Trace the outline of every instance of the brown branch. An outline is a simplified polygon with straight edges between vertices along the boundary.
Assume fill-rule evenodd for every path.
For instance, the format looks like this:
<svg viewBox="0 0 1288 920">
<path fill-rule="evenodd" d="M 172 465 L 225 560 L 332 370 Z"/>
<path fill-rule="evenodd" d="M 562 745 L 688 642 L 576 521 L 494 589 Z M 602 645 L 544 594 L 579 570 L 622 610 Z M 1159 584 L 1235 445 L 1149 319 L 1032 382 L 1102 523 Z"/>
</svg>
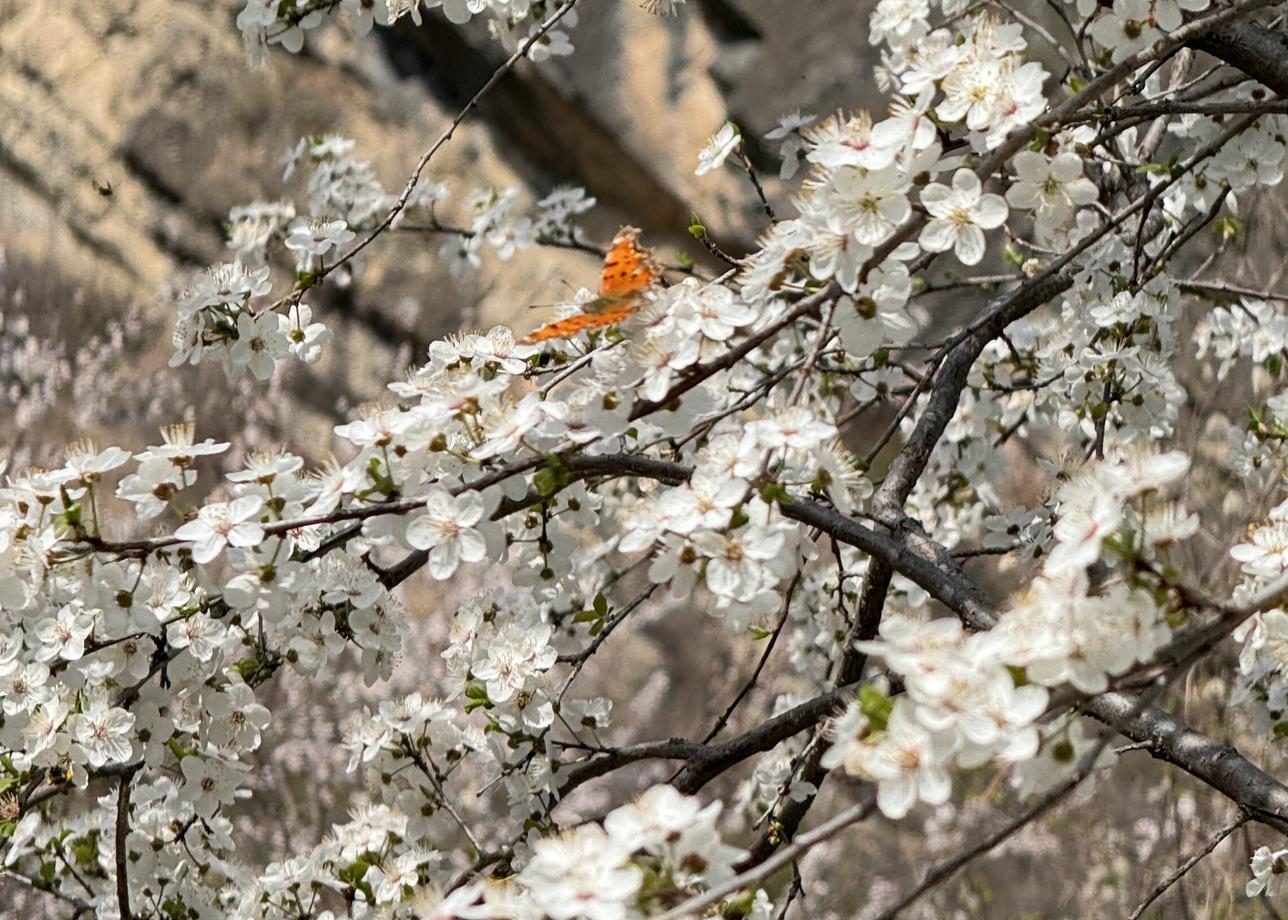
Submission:
<svg viewBox="0 0 1288 920">
<path fill-rule="evenodd" d="M 1272 29 L 1252 21 L 1231 21 L 1201 32 L 1188 41 L 1192 46 L 1227 63 L 1281 95 L 1288 95 L 1288 34 L 1279 29 Z"/>
<path fill-rule="evenodd" d="M 800 836 L 797 840 L 777 854 L 759 865 L 745 871 L 724 883 L 685 901 L 676 907 L 656 916 L 653 920 L 678 920 L 697 916 L 708 907 L 741 890 L 769 876 L 815 846 L 829 839 L 842 830 L 867 818 L 875 808 L 876 801 L 875 788 L 865 785 L 860 801 L 839 813 L 813 830 Z"/>
<path fill-rule="evenodd" d="M 116 878 L 116 887 L 119 915 L 122 920 L 132 920 L 133 916 L 131 911 L 128 875 L 128 852 L 129 816 L 131 792 L 131 785 L 136 768 L 120 777 L 114 833 Z"/>
<path fill-rule="evenodd" d="M 814 314 L 825 304 L 841 296 L 840 288 L 833 283 L 802 299 L 781 318 L 764 329 L 748 338 L 716 359 L 689 369 L 689 374 L 656 401 L 644 400 L 636 404 L 629 417 L 632 422 L 667 406 L 696 386 L 721 371 L 731 368 L 766 341 L 804 316 Z"/>
<path fill-rule="evenodd" d="M 714 745 L 677 738 L 609 749 L 573 768 L 558 789 L 561 798 L 582 784 L 627 764 L 647 759 L 666 759 L 687 761 L 673 785 L 691 795 L 720 773 L 756 754 L 771 749 L 785 739 L 816 724 L 839 707 L 854 688 L 844 687 L 825 692 L 754 727 L 723 744 Z"/>
<path fill-rule="evenodd" d="M 1065 124 L 1075 124 L 1094 121 L 1114 121 L 1126 118 L 1151 118 L 1176 115 L 1191 114 L 1211 116 L 1277 114 L 1288 114 L 1288 99 L 1252 100 L 1235 99 L 1227 101 L 1208 102 L 1168 101 L 1107 107 L 1071 116 L 1065 119 Z"/>
<path fill-rule="evenodd" d="M 745 151 L 744 146 L 740 140 L 735 152 L 749 179 L 761 204 L 763 210 L 772 225 L 778 221 L 774 210 L 767 197 L 757 173 L 750 159 Z"/>
</svg>

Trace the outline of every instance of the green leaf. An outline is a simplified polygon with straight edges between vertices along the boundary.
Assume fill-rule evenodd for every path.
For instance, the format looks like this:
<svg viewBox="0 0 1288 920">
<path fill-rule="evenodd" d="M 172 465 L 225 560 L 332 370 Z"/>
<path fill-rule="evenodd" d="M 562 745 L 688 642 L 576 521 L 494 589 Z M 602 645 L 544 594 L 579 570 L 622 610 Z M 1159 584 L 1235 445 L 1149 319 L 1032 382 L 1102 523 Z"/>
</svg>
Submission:
<svg viewBox="0 0 1288 920">
<path fill-rule="evenodd" d="M 361 886 L 362 881 L 372 864 L 364 854 L 347 866 L 339 868 L 336 874 L 338 879 L 347 884 L 356 888 Z"/>
<path fill-rule="evenodd" d="M 1226 215 L 1219 219 L 1214 227 L 1214 231 L 1223 244 L 1231 242 L 1236 239 L 1240 235 L 1242 228 L 1242 224 L 1240 220 L 1235 217 Z"/>
<path fill-rule="evenodd" d="M 746 890 L 725 901 L 720 910 L 720 917 L 724 920 L 741 920 L 751 915 L 754 903 L 754 891 Z"/>
<path fill-rule="evenodd" d="M 859 690 L 858 697 L 861 711 L 868 719 L 875 731 L 885 731 L 894 704 L 890 698 L 873 684 L 865 684 Z"/>
<path fill-rule="evenodd" d="M 172 737 L 166 742 L 168 748 L 177 760 L 181 761 L 184 757 L 196 755 L 197 751 L 195 746 L 186 745 L 177 737 Z"/>
<path fill-rule="evenodd" d="M 80 502 L 72 502 L 67 504 L 62 512 L 55 516 L 54 521 L 55 527 L 61 530 L 78 530 L 82 523 L 82 506 Z"/>
<path fill-rule="evenodd" d="M 96 864 L 98 860 L 98 841 L 96 833 L 89 836 L 80 838 L 72 843 L 70 849 L 75 862 L 79 865 L 88 867 Z"/>
<path fill-rule="evenodd" d="M 557 493 L 563 485 L 563 478 L 559 471 L 547 466 L 540 469 L 534 474 L 533 481 L 534 486 L 540 495 L 547 498 Z"/>
<path fill-rule="evenodd" d="M 259 665 L 258 659 L 254 657 L 240 659 L 232 665 L 232 669 L 244 680 L 248 680 L 257 670 Z"/>
<path fill-rule="evenodd" d="M 782 484 L 775 481 L 766 484 L 761 488 L 760 493 L 762 500 L 768 504 L 778 503 L 781 504 L 792 504 L 792 498 L 790 494 Z"/>
</svg>

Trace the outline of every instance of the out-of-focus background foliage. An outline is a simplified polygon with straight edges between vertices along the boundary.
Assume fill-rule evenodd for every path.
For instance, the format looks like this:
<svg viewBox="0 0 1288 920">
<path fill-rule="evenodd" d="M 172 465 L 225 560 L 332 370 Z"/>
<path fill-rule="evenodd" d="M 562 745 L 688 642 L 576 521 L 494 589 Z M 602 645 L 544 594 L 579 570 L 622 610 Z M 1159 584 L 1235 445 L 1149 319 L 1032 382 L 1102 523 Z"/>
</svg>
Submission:
<svg viewBox="0 0 1288 920">
<path fill-rule="evenodd" d="M 560 298 L 568 285 L 595 285 L 595 257 L 539 247 L 465 277 L 452 277 L 435 254 L 442 238 L 406 233 L 385 240 L 353 285 L 311 295 L 310 302 L 337 335 L 321 365 L 293 363 L 269 384 L 227 380 L 219 369 L 166 367 L 174 297 L 188 274 L 225 259 L 223 223 L 234 205 L 289 196 L 303 202 L 300 176 L 283 182 L 283 156 L 302 135 L 327 132 L 352 137 L 389 192 L 400 189 L 416 159 L 505 56 L 482 28 L 449 26 L 437 13 L 357 40 L 337 28 L 312 33 L 302 55 L 273 51 L 265 68 L 251 71 L 234 23 L 233 0 L 0 0 L 0 453 L 13 467 L 57 462 L 65 443 L 86 436 L 135 450 L 156 441 L 159 424 L 199 419 L 198 435 L 233 441 L 232 466 L 249 450 L 283 444 L 318 464 L 332 447 L 329 428 L 381 394 L 435 337 L 505 321 L 522 328 L 541 320 L 526 305 Z M 623 222 L 640 225 L 649 243 L 711 263 L 685 231 L 695 211 L 727 250 L 743 252 L 765 221 L 746 178 L 733 168 L 695 178 L 696 151 L 728 117 L 739 123 L 773 201 L 788 205 L 763 133 L 795 108 L 814 113 L 875 104 L 866 21 L 871 4 L 839 0 L 692 0 L 674 20 L 653 17 L 632 0 L 595 0 L 584 5 L 573 57 L 513 70 L 435 159 L 426 178 L 449 187 L 445 220 L 476 187 L 517 187 L 530 202 L 565 184 L 582 186 L 601 203 L 585 222 L 587 239 L 603 243 Z M 1074 801 L 1023 833 L 927 903 L 927 917 L 1119 916 L 1231 812 L 1229 805 L 1139 755 L 1099 782 L 1095 797 Z M 434 691 L 440 652 L 456 601 L 485 586 L 457 585 L 449 595 L 416 582 L 407 591 L 413 627 L 404 661 L 390 686 L 363 687 L 359 674 L 342 672 L 314 685 L 281 674 L 266 692 L 278 719 L 257 765 L 258 796 L 242 828 L 259 847 L 246 860 L 288 856 L 342 819 L 354 796 L 340 743 L 344 719 L 393 694 Z M 617 731 L 644 724 L 649 737 L 701 734 L 736 692 L 762 649 L 696 609 L 660 609 L 588 669 L 586 689 L 614 699 Z M 920 811 L 898 828 L 873 819 L 821 856 L 843 867 L 825 883 L 807 878 L 802 917 L 851 916 L 856 905 L 910 884 L 934 860 L 1017 809 L 999 776 L 979 775 L 965 810 Z M 1254 833 L 1237 835 L 1159 904 L 1163 916 L 1248 916 L 1259 907 L 1240 892 Z M 1182 710 L 1219 734 L 1225 720 L 1200 672 L 1186 689 Z M 1267 238 L 1259 260 L 1244 252 L 1245 283 L 1275 283 L 1279 240 Z M 1188 441 L 1202 441 L 1202 415 L 1239 410 L 1239 397 L 1209 389 Z M 764 713 L 774 691 L 791 689 L 791 674 L 773 673 L 744 714 Z M 633 789 L 622 782 L 583 796 L 588 814 Z M 1282 205 L 1264 204 L 1243 217 L 1269 230 Z M 1279 753 L 1253 742 L 1244 752 L 1276 773 Z M 641 767 L 626 779 L 658 781 L 666 771 Z M 1219 553 L 1224 534 L 1212 534 L 1204 548 Z M 1030 459 L 1016 457 L 1017 483 Z"/>
</svg>

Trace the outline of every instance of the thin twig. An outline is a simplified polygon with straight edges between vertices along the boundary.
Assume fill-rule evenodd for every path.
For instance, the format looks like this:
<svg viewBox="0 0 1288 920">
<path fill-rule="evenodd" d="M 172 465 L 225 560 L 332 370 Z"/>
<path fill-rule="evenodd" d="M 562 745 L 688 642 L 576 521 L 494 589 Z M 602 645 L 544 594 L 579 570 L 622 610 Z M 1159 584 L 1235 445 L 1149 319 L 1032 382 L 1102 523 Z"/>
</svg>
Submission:
<svg viewBox="0 0 1288 920">
<path fill-rule="evenodd" d="M 527 54 L 529 50 L 577 4 L 578 0 L 565 0 L 562 4 L 504 61 L 458 113 L 447 128 L 422 155 L 398 198 L 380 223 L 352 248 L 324 270 L 317 273 L 318 278 L 332 272 L 349 261 L 388 229 L 398 215 L 404 210 L 426 167 L 435 154 L 453 137 L 455 131 L 483 97 Z"/>
<path fill-rule="evenodd" d="M 419 769 L 430 781 L 444 808 L 463 833 L 477 854 L 482 855 L 484 850 L 468 825 L 457 811 L 451 802 L 443 784 L 439 771 L 433 760 L 428 754 L 422 755 L 407 738 L 405 749 Z"/>
<path fill-rule="evenodd" d="M 556 709 L 588 660 L 594 655 L 620 623 L 624 621 L 630 614 L 649 599 L 658 587 L 658 583 L 653 583 L 611 618 L 606 623 L 600 632 L 584 650 L 570 657 L 561 656 L 556 660 L 572 664 L 573 668 L 561 688 L 556 698 Z"/>
<path fill-rule="evenodd" d="M 742 143 L 739 143 L 736 153 L 760 201 L 764 211 L 771 223 L 777 223 L 776 214 L 768 199 L 754 167 L 744 149 Z"/>
<path fill-rule="evenodd" d="M 1095 769 L 1100 756 L 1116 733 L 1150 706 L 1185 668 L 1177 667 L 1169 674 L 1158 680 L 1146 691 L 1133 700 L 1129 710 L 1110 721 L 1095 744 L 1087 750 L 1076 768 L 1066 779 L 1049 790 L 1029 809 L 982 840 L 931 868 L 926 874 L 923 881 L 897 902 L 878 916 L 878 920 L 890 920 L 932 888 L 984 853 L 988 852 L 1026 826 L 1042 816 L 1075 790 Z"/>
<path fill-rule="evenodd" d="M 799 571 L 793 578 L 785 592 L 781 616 L 755 669 L 740 691 L 703 739 L 703 743 L 710 743 L 727 724 L 732 715 L 757 682 L 789 617 L 792 598 L 802 576 Z"/>
<path fill-rule="evenodd" d="M 1177 287 L 1183 291 L 1194 293 L 1205 293 L 1226 295 L 1231 298 L 1248 298 L 1288 302 L 1288 293 L 1282 293 L 1271 290 L 1252 288 L 1224 282 L 1193 280 L 1177 282 Z"/>
<path fill-rule="evenodd" d="M 769 877 L 781 867 L 790 863 L 813 847 L 829 839 L 847 827 L 865 819 L 875 808 L 875 790 L 866 786 L 862 799 L 813 830 L 800 835 L 794 842 L 760 864 L 709 890 L 682 903 L 678 906 L 657 916 L 652 920 L 676 920 L 697 916 L 708 907 L 762 879 Z"/>
<path fill-rule="evenodd" d="M 1203 848 L 1197 851 L 1160 882 L 1129 916 L 1128 920 L 1137 920 L 1151 903 L 1164 893 L 1212 851 L 1231 834 L 1250 820 L 1250 815 L 1241 811 L 1233 821 L 1215 833 Z"/>
</svg>

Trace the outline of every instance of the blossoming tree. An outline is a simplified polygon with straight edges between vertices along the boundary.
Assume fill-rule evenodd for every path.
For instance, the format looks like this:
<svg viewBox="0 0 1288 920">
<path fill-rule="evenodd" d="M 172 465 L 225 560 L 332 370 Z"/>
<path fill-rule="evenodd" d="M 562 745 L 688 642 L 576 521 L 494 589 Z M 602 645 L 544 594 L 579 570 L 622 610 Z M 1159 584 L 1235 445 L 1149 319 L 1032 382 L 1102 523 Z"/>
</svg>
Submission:
<svg viewBox="0 0 1288 920">
<path fill-rule="evenodd" d="M 880 0 L 869 11 L 882 111 L 785 117 L 773 132 L 791 202 L 769 201 L 756 250 L 732 256 L 694 229 L 729 266 L 721 276 L 655 266 L 646 252 L 614 246 L 599 297 L 585 292 L 565 312 L 594 318 L 528 345 L 504 327 L 437 341 L 381 408 L 335 428 L 343 459 L 316 471 L 288 450 L 253 456 L 201 505 L 188 497 L 226 444 L 200 439 L 200 423 L 165 429 L 160 446 L 69 447 L 58 470 L 11 470 L 0 497 L 0 843 L 5 874 L 73 913 L 110 917 L 781 918 L 810 884 L 798 867 L 846 827 L 964 796 L 963 776 L 1004 777 L 1018 806 L 905 891 L 867 898 L 854 866 L 844 867 L 855 907 L 891 917 L 1136 751 L 1173 766 L 1232 802 L 1234 819 L 1143 890 L 1138 915 L 1239 826 L 1258 824 L 1271 841 L 1288 832 L 1288 787 L 1223 739 L 1197 732 L 1169 710 L 1175 686 L 1198 665 L 1220 670 L 1224 695 L 1255 733 L 1278 739 L 1288 727 L 1288 502 L 1278 505 L 1288 456 L 1288 397 L 1275 389 L 1288 332 L 1281 296 L 1223 278 L 1223 259 L 1241 232 L 1237 208 L 1279 186 L 1288 149 L 1288 5 L 1259 0 L 1053 0 L 1036 16 L 1022 4 Z M 487 246 L 503 257 L 534 245 L 587 247 L 576 222 L 594 203 L 579 191 L 557 190 L 527 212 L 505 191 L 473 197 L 469 226 L 447 227 L 435 214 L 453 189 L 431 179 L 434 157 L 480 97 L 517 61 L 573 53 L 578 0 L 247 0 L 236 24 L 264 66 L 334 20 L 359 33 L 409 17 L 484 18 L 513 55 L 420 158 L 401 192 L 389 193 L 343 137 L 302 139 L 288 167 L 308 171 L 308 199 L 232 208 L 228 260 L 197 277 L 176 305 L 173 365 L 212 362 L 265 381 L 283 361 L 317 362 L 332 335 L 310 296 L 371 257 L 406 220 L 446 235 L 443 255 L 469 269 Z M 355 657 L 369 683 L 390 676 L 406 625 L 398 587 L 412 576 L 449 580 L 463 569 L 494 571 L 497 587 L 452 612 L 445 693 L 389 697 L 350 726 L 345 746 L 369 803 L 307 850 L 264 866 L 241 857 L 230 811 L 246 793 L 257 750 L 289 714 L 266 709 L 263 691 L 286 671 L 311 678 Z M 610 727 L 611 701 L 579 695 L 578 679 L 643 612 L 680 599 L 688 616 L 719 617 L 735 642 L 763 645 L 758 664 L 705 738 L 656 738 L 644 724 Z M 1236 472 L 1270 498 L 1244 543 L 1206 551 L 1236 560 L 1243 578 L 1229 597 L 1213 593 L 1182 551 L 1217 510 L 1185 506 L 1194 447 L 1177 436 L 1187 409 L 1181 361 L 1215 381 L 1255 372 L 1259 395 L 1247 425 L 1227 426 Z M 573 793 L 644 761 L 674 766 L 669 783 L 633 788 L 598 816 L 568 810 Z M 725 125 L 697 157 L 699 175 L 735 164 L 762 190 L 736 126 Z M 1288 863 L 1277 844 L 1250 854 L 1249 896 L 1273 892 Z M 1004 482 L 1018 468 L 1041 480 L 1034 504 L 1018 503 Z M 767 694 L 759 684 L 775 655 L 794 676 L 789 690 Z M 932 322 L 928 307 L 948 289 L 966 308 Z M 658 0 L 656 13 L 687 15 L 682 0 Z"/>
</svg>

